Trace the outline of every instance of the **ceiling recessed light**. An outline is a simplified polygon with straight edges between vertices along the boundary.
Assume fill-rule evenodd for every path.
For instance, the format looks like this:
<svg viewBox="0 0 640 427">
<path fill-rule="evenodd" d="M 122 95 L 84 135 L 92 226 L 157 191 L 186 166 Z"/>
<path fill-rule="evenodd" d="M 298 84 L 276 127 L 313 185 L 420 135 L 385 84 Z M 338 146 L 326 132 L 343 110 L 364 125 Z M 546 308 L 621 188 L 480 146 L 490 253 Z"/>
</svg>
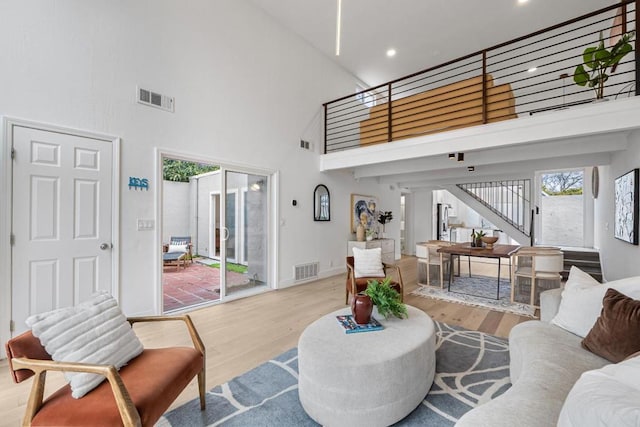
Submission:
<svg viewBox="0 0 640 427">
<path fill-rule="evenodd" d="M 528 69 L 527 72 L 532 73 L 536 71 L 537 71 L 537 67 L 532 67 Z"/>
<path fill-rule="evenodd" d="M 524 4 L 528 2 L 528 0 L 518 0 L 518 4 Z"/>
<path fill-rule="evenodd" d="M 386 54 L 388 57 L 392 57 L 396 55 L 396 50 L 394 49 L 388 49 L 386 53 Z"/>
</svg>

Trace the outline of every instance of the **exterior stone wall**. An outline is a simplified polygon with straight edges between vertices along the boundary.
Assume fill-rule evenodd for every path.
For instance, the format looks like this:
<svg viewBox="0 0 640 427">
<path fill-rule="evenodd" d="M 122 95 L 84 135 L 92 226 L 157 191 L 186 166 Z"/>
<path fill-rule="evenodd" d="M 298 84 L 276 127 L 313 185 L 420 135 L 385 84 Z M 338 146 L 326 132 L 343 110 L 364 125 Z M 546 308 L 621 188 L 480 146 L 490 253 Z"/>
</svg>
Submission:
<svg viewBox="0 0 640 427">
<path fill-rule="evenodd" d="M 541 198 L 541 211 L 542 219 L 541 223 L 542 227 L 539 244 L 558 246 L 563 246 L 584 247 L 583 211 L 584 212 L 583 195 L 571 195 L 569 196 L 550 196 Z"/>
<path fill-rule="evenodd" d="M 169 243 L 171 236 L 190 236 L 189 218 L 191 209 L 190 204 L 189 183 L 168 181 L 163 181 L 163 206 L 162 243 Z"/>
</svg>

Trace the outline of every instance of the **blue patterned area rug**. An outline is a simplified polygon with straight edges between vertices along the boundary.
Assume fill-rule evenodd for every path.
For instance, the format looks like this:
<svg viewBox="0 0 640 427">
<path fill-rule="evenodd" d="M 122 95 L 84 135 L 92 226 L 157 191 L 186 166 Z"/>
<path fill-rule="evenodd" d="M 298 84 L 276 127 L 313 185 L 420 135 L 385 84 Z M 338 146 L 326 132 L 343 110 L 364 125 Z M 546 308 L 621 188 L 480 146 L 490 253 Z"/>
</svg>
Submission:
<svg viewBox="0 0 640 427">
<path fill-rule="evenodd" d="M 414 295 L 468 305 L 486 308 L 493 310 L 517 314 L 534 318 L 535 316 L 535 308 L 527 304 L 515 302 L 511 304 L 511 287 L 508 279 L 501 279 L 500 286 L 500 299 L 496 301 L 497 293 L 497 277 L 474 276 L 470 277 L 466 276 L 456 277 L 454 281 L 451 285 L 451 291 L 448 290 L 446 282 L 444 290 L 438 287 L 421 285 L 410 294 Z"/>
<path fill-rule="evenodd" d="M 506 340 L 476 331 L 470 331 L 436 322 L 437 335 L 436 370 L 433 386 L 421 404 L 395 426 L 452 426 L 467 411 L 505 392 L 510 386 L 508 344 Z M 207 394 L 207 409 L 201 412 L 197 398 L 165 414 L 155 427 L 214 426 L 263 427 L 272 426 L 319 426 L 307 416 L 299 401 L 297 385 L 298 378 L 297 349 L 294 348 L 246 373 L 210 390 Z"/>
</svg>

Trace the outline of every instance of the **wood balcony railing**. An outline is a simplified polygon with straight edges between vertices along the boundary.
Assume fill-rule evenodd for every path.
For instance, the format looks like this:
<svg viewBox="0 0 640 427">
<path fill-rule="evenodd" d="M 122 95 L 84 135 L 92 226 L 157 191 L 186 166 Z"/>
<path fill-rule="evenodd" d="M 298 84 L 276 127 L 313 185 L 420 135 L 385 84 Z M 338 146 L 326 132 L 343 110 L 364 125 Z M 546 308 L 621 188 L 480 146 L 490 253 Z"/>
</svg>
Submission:
<svg viewBox="0 0 640 427">
<path fill-rule="evenodd" d="M 622 2 L 422 71 L 323 104 L 324 110 L 324 152 L 328 153 L 428 134 L 549 112 L 594 101 L 594 89 L 574 84 L 574 71 L 582 62 L 585 48 L 598 45 L 601 33 L 606 47 L 615 44 L 621 34 L 635 31 L 639 13 L 635 0 L 627 0 Z M 608 76 L 603 99 L 612 99 L 638 95 L 640 88 L 640 56 L 638 52 L 638 37 L 633 37 L 631 43 L 634 51 L 625 56 Z"/>
</svg>

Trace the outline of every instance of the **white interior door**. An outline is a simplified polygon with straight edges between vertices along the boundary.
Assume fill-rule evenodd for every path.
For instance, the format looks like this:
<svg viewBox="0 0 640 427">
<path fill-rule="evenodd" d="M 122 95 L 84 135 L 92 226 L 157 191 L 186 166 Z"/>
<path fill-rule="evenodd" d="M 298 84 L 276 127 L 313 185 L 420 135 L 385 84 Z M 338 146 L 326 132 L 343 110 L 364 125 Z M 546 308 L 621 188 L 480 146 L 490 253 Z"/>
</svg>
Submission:
<svg viewBox="0 0 640 427">
<path fill-rule="evenodd" d="M 26 329 L 25 320 L 31 314 L 75 304 L 84 300 L 96 291 L 103 290 L 112 293 L 114 289 L 112 241 L 113 231 L 113 177 L 114 171 L 113 142 L 109 141 L 18 126 L 13 127 L 13 147 L 14 151 L 12 190 L 12 318 L 14 322 L 14 335 Z"/>
</svg>

